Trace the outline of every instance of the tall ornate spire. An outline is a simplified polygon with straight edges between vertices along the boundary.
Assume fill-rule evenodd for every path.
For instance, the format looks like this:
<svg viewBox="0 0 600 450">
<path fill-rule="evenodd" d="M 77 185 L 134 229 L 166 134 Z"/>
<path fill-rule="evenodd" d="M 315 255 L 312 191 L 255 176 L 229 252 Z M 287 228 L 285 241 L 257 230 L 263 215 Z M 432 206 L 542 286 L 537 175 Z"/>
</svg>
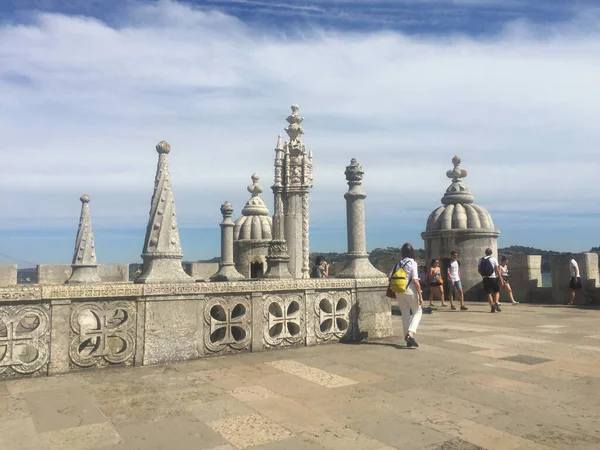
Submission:
<svg viewBox="0 0 600 450">
<path fill-rule="evenodd" d="M 452 160 L 453 165 L 453 169 L 446 172 L 447 177 L 452 179 L 451 185 L 447 188 L 446 192 L 441 200 L 442 204 L 447 205 L 460 203 L 465 204 L 474 203 L 474 198 L 467 187 L 463 184 L 462 179 L 467 176 L 467 171 L 463 169 L 459 168 L 461 161 L 460 157 L 454 156 Z"/>
<path fill-rule="evenodd" d="M 275 151 L 274 168 L 274 185 L 271 187 L 274 195 L 274 212 L 272 226 L 272 239 L 269 245 L 268 254 L 266 258 L 268 266 L 267 270 L 263 276 L 267 278 L 283 279 L 292 277 L 288 267 L 289 261 L 289 257 L 287 245 L 285 238 L 285 222 L 283 197 L 284 183 L 284 161 L 285 155 L 281 135 L 278 135 Z"/>
<path fill-rule="evenodd" d="M 186 274 L 181 266 L 182 252 L 178 230 L 176 212 L 168 164 L 168 155 L 171 150 L 170 145 L 162 140 L 155 148 L 159 155 L 153 195 L 142 257 L 144 262 L 142 274 L 135 281 L 139 283 L 163 283 L 194 282 L 194 279 Z"/>
<path fill-rule="evenodd" d="M 96 283 L 102 281 L 97 273 L 97 263 L 95 251 L 95 246 L 90 213 L 89 212 L 89 206 L 90 198 L 86 193 L 79 198 L 82 204 L 80 218 L 72 264 L 72 274 L 66 283 Z"/>
<path fill-rule="evenodd" d="M 285 220 L 285 237 L 288 246 L 290 259 L 289 266 L 292 275 L 296 278 L 308 278 L 310 269 L 309 254 L 309 192 L 313 185 L 313 168 L 312 153 L 308 151 L 302 141 L 304 130 L 301 124 L 304 119 L 299 113 L 299 105 L 291 105 L 292 114 L 286 118 L 288 125 L 285 130 L 290 139 L 283 144 L 283 196 Z"/>
</svg>

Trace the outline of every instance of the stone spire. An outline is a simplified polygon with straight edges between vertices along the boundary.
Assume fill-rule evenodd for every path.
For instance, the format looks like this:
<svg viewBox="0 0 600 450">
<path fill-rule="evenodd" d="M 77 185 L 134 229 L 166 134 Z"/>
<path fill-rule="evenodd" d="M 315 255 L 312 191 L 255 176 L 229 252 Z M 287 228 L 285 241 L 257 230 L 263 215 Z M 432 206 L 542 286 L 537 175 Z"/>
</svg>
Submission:
<svg viewBox="0 0 600 450">
<path fill-rule="evenodd" d="M 348 249 L 344 269 L 336 276 L 342 278 L 383 278 L 387 276 L 375 268 L 368 259 L 369 255 L 366 250 L 366 241 L 364 203 L 366 195 L 362 189 L 362 182 L 364 171 L 355 158 L 352 158 L 351 162 L 346 168 L 345 173 L 349 188 L 348 192 L 343 196 L 346 200 L 347 210 L 347 227 Z"/>
<path fill-rule="evenodd" d="M 89 207 L 90 198 L 86 193 L 79 198 L 82 204 L 80 218 L 72 264 L 72 274 L 66 283 L 97 283 L 102 281 L 97 273 L 97 263 L 95 251 L 95 246 Z"/>
<path fill-rule="evenodd" d="M 233 212 L 233 207 L 231 203 L 227 201 L 220 208 L 223 219 L 220 224 L 221 230 L 221 260 L 217 273 L 210 277 L 210 281 L 234 281 L 245 278 L 235 268 L 233 257 L 233 233 L 234 223 L 231 219 Z"/>
<path fill-rule="evenodd" d="M 272 226 L 272 240 L 269 245 L 268 254 L 266 258 L 268 266 L 267 270 L 263 276 L 265 278 L 283 279 L 292 277 L 288 267 L 289 261 L 289 257 L 287 245 L 285 238 L 285 222 L 283 198 L 284 182 L 284 151 L 281 136 L 279 134 L 275 150 L 274 169 L 274 185 L 271 187 L 274 195 L 274 212 Z"/>
<path fill-rule="evenodd" d="M 142 274 L 134 281 L 138 283 L 165 283 L 194 282 L 194 279 L 186 274 L 181 266 L 182 252 L 178 230 L 176 212 L 168 164 L 168 155 L 171 149 L 167 142 L 162 141 L 155 147 L 159 155 L 154 189 L 142 257 L 144 262 Z"/>
<path fill-rule="evenodd" d="M 309 252 L 309 192 L 313 185 L 313 166 L 312 153 L 308 151 L 302 141 L 304 130 L 301 124 L 304 119 L 299 113 L 299 105 L 291 105 L 292 114 L 286 118 L 288 125 L 285 130 L 289 138 L 283 145 L 283 195 L 285 222 L 285 236 L 288 246 L 290 260 L 289 267 L 293 277 L 298 278 L 308 278 L 310 269 Z"/>
<path fill-rule="evenodd" d="M 451 185 L 447 188 L 446 192 L 441 200 L 442 204 L 446 205 L 462 203 L 463 204 L 469 204 L 474 202 L 474 198 L 468 188 L 463 184 L 462 179 L 467 176 L 467 171 L 463 169 L 459 168 L 461 161 L 460 157 L 454 156 L 452 160 L 454 168 L 446 172 L 446 176 L 452 179 Z"/>
</svg>

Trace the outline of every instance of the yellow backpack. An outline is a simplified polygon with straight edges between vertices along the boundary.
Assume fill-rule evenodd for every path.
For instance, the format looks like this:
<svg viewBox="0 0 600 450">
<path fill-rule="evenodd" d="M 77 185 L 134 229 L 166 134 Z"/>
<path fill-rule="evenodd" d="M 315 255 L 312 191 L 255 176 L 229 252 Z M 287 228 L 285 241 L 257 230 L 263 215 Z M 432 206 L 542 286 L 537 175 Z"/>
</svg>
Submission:
<svg viewBox="0 0 600 450">
<path fill-rule="evenodd" d="M 395 269 L 390 280 L 390 288 L 393 292 L 398 293 L 402 293 L 406 292 L 408 285 L 406 271 L 405 273 L 404 268 L 408 262 L 408 261 L 403 264 L 398 263 L 394 268 Z"/>
</svg>

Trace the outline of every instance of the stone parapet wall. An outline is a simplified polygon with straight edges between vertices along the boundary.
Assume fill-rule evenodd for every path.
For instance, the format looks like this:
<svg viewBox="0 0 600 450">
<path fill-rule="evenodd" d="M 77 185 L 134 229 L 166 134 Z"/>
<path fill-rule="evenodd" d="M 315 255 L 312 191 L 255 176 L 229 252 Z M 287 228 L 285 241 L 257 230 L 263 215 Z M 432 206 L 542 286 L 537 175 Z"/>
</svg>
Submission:
<svg viewBox="0 0 600 450">
<path fill-rule="evenodd" d="M 12 265 L 0 265 L 0 286 L 11 286 L 17 284 L 17 271 L 18 267 L 16 264 Z"/>
<path fill-rule="evenodd" d="M 370 337 L 383 337 L 392 335 L 390 301 L 385 296 L 386 279 L 291 279 L 213 283 L 150 284 L 142 285 L 122 283 L 79 285 L 31 285 L 0 288 L 0 350 L 0 378 L 36 375 L 48 375 L 78 370 L 118 366 L 155 364 L 243 352 L 251 352 L 296 346 L 305 346 Z"/>
<path fill-rule="evenodd" d="M 38 279 L 38 284 L 43 285 L 60 285 L 65 284 L 67 280 L 71 277 L 72 271 L 72 266 L 68 264 L 42 264 L 37 266 Z M 101 280 L 106 283 L 129 282 L 129 264 L 99 264 L 97 267 L 97 273 Z"/>
<path fill-rule="evenodd" d="M 569 299 L 569 282 L 570 278 L 569 267 L 569 258 L 565 255 L 551 255 L 550 259 L 552 288 L 552 302 L 557 304 L 564 303 Z M 583 253 L 574 255 L 579 267 L 583 288 L 590 297 L 598 300 L 597 287 L 600 286 L 598 266 L 598 253 Z M 578 295 L 575 300 L 575 304 L 581 304 L 585 301 L 583 297 Z"/>
</svg>

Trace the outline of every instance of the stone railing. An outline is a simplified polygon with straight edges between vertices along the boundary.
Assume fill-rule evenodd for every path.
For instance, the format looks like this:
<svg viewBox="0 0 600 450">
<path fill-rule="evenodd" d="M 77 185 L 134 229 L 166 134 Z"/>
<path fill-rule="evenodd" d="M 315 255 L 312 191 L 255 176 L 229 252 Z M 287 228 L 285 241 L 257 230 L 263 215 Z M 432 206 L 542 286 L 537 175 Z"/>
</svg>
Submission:
<svg viewBox="0 0 600 450">
<path fill-rule="evenodd" d="M 122 365 L 145 365 L 181 361 L 240 352 L 253 352 L 277 348 L 314 345 L 337 341 L 389 336 L 392 332 L 389 300 L 384 296 L 387 279 L 291 279 L 213 283 L 200 283 L 140 285 L 127 283 L 76 285 L 24 285 L 0 288 L 0 377 L 47 375 L 83 369 Z"/>
</svg>

